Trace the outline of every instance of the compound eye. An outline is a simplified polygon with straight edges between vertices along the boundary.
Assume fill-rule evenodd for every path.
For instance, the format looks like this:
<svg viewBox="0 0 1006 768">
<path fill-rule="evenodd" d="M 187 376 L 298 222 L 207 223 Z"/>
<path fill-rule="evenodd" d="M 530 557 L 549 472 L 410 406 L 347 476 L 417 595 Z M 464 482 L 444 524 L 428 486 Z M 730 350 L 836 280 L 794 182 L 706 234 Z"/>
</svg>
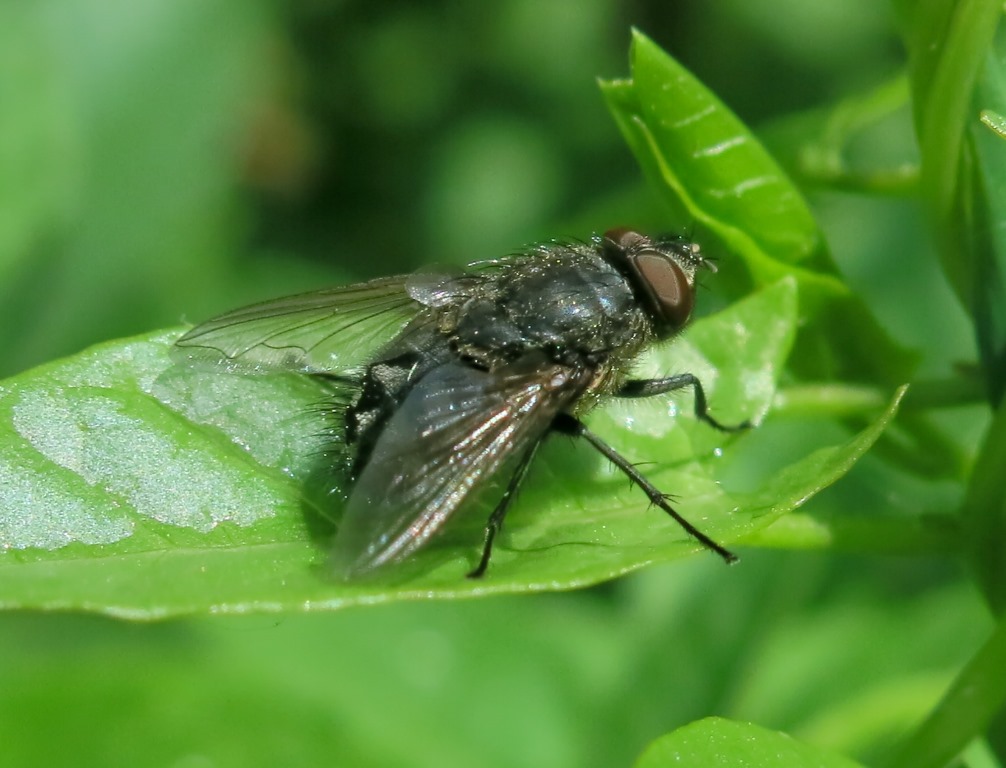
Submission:
<svg viewBox="0 0 1006 768">
<path fill-rule="evenodd" d="M 653 252 L 643 252 L 635 256 L 634 262 L 636 269 L 654 298 L 662 320 L 672 331 L 683 327 L 689 319 L 694 306 L 695 292 L 694 285 L 680 266 L 664 254 Z"/>
</svg>

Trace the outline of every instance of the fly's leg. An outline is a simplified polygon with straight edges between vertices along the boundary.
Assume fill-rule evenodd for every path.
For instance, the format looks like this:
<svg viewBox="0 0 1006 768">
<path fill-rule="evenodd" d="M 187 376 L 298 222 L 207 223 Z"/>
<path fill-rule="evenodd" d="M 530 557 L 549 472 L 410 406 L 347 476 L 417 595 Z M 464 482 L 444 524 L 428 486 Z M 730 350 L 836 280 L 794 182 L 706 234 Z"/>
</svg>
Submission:
<svg viewBox="0 0 1006 768">
<path fill-rule="evenodd" d="M 475 579 L 483 576 L 488 566 L 495 537 L 501 528 L 505 516 L 516 492 L 526 475 L 528 469 L 541 441 L 537 440 L 523 455 L 499 502 L 487 521 L 482 555 L 477 566 L 467 574 L 467 578 Z"/>
<path fill-rule="evenodd" d="M 694 396 L 695 414 L 696 418 L 723 432 L 735 432 L 742 431 L 751 427 L 751 422 L 746 420 L 738 425 L 724 425 L 709 415 L 707 400 L 701 383 L 695 375 L 690 373 L 684 373 L 664 378 L 627 381 L 615 392 L 615 396 L 627 398 L 637 398 L 654 396 L 689 387 L 693 388 Z"/>
<path fill-rule="evenodd" d="M 626 475 L 631 481 L 642 489 L 650 501 L 668 514 L 689 534 L 697 540 L 705 547 L 718 555 L 728 564 L 736 561 L 737 557 L 695 527 L 670 506 L 665 495 L 649 481 L 628 461 L 587 428 L 581 421 L 572 415 L 563 413 L 555 418 L 552 429 L 576 437 L 582 437 Z"/>
</svg>

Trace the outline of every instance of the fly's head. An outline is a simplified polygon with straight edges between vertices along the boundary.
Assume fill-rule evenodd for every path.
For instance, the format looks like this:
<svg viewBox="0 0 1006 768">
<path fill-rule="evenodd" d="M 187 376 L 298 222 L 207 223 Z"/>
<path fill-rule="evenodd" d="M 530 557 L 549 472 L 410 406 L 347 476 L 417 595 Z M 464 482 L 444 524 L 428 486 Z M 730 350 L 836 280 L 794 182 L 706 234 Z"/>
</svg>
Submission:
<svg viewBox="0 0 1006 768">
<path fill-rule="evenodd" d="M 695 301 L 695 277 L 698 269 L 705 268 L 715 271 L 715 267 L 701 256 L 699 245 L 680 237 L 651 238 L 625 228 L 607 230 L 600 242 L 606 259 L 624 274 L 643 303 L 646 311 L 653 321 L 657 337 L 663 340 L 685 327 L 693 310 Z"/>
</svg>

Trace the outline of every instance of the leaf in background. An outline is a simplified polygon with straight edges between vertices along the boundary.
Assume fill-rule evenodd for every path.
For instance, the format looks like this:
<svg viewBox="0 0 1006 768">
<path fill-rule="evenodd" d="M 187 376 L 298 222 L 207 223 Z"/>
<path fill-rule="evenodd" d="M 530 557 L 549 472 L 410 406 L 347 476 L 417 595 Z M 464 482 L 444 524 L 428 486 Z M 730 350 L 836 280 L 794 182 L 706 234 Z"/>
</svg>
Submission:
<svg viewBox="0 0 1006 768">
<path fill-rule="evenodd" d="M 30 267 L 35 244 L 60 225 L 73 199 L 74 173 L 67 171 L 79 164 L 79 141 L 65 126 L 71 118 L 71 96 L 45 56 L 53 51 L 43 19 L 32 4 L 4 4 L 0 9 L 0 88 L 5 106 L 3 119 L 0 123 L 0 288 Z"/>
<path fill-rule="evenodd" d="M 969 187 L 960 193 L 966 198 L 959 203 L 966 215 L 953 231 L 957 246 L 953 253 L 954 265 L 944 261 L 945 269 L 959 272 L 958 259 L 965 258 L 974 261 L 973 288 L 970 294 L 978 345 L 986 381 L 993 403 L 1000 402 L 1006 389 L 1006 235 L 1001 224 L 1006 214 L 1006 144 L 1002 137 L 989 131 L 980 118 L 969 123 L 967 137 Z M 977 106 L 983 108 L 992 105 L 998 110 L 1006 111 L 1006 71 L 999 57 L 988 56 L 976 96 Z"/>
<path fill-rule="evenodd" d="M 802 328 L 794 365 L 807 376 L 880 381 L 893 386 L 906 380 L 915 358 L 892 341 L 863 302 L 852 294 L 838 275 L 803 196 L 751 132 L 724 104 L 679 64 L 641 33 L 634 32 L 631 60 L 632 80 L 601 82 L 610 109 L 645 173 L 676 211 L 683 206 L 688 215 L 711 232 L 748 266 L 749 284 L 732 286 L 736 294 L 771 283 L 788 274 L 797 277 L 803 316 L 818 319 Z"/>
<path fill-rule="evenodd" d="M 1001 61 L 1004 41 L 999 25 L 1002 15 L 1001 3 L 985 0 L 965 4 L 938 2 L 925 4 L 897 3 L 909 60 L 915 107 L 915 123 L 921 149 L 923 189 L 937 236 L 945 276 L 972 318 L 990 401 L 999 408 L 975 463 L 963 509 L 965 525 L 974 545 L 975 565 L 990 603 L 1001 608 L 1006 602 L 1006 571 L 1002 564 L 1001 540 L 1006 529 L 1006 511 L 1001 492 L 1002 460 L 1006 443 L 1006 421 L 1003 417 L 1003 395 L 1006 390 L 1006 237 L 1001 226 L 1006 214 L 1006 144 L 982 123 L 982 113 L 1006 113 L 1006 72 Z"/>
<path fill-rule="evenodd" d="M 786 734 L 770 730 L 751 724 L 732 721 L 721 718 L 708 718 L 680 728 L 652 743 L 635 764 L 635 768 L 729 768 L 740 766 L 748 768 L 857 768 L 860 764 L 845 757 L 797 741 Z"/>
<path fill-rule="evenodd" d="M 264 2 L 228 0 L 211 4 L 154 0 L 134 9 L 123 3 L 67 2 L 55 9 L 44 3 L 2 4 L 0 17 L 0 77 L 4 116 L 0 123 L 0 347 L 6 351 L 0 363 L 2 376 L 102 339 L 178 321 L 180 292 L 195 306 L 203 295 L 214 292 L 239 230 L 234 189 L 254 102 L 268 82 L 262 75 L 269 48 Z"/>
<path fill-rule="evenodd" d="M 881 196 L 909 197 L 917 194 L 919 181 L 918 152 L 912 137 L 908 79 L 904 73 L 898 73 L 885 81 L 844 97 L 837 103 L 800 112 L 776 119 L 762 131 L 761 138 L 776 160 L 805 184 L 829 190 L 860 194 L 874 198 Z"/>
<path fill-rule="evenodd" d="M 716 558 L 697 558 L 647 570 L 603 592 L 380 606 L 371 609 L 295 615 L 162 622 L 139 626 L 76 614 L 0 613 L 0 722 L 18 722 L 4 737 L 4 756 L 10 765 L 63 765 L 67 742 L 74 745 L 73 766 L 172 765 L 184 754 L 203 754 L 241 768 L 277 765 L 274 728 L 294 729 L 299 765 L 360 765 L 365 757 L 384 765 L 486 766 L 547 765 L 553 768 L 587 768 L 631 765 L 643 746 L 669 730 L 714 712 L 783 730 L 799 739 L 873 763 L 890 741 L 877 732 L 902 734 L 940 694 L 989 629 L 988 612 L 965 582 L 933 594 L 875 590 L 879 573 L 899 579 L 932 578 L 932 564 L 868 558 L 834 590 L 825 559 L 773 553 L 746 553 L 738 567 L 726 569 Z M 915 696 L 910 702 L 874 696 L 886 688 Z M 911 682 L 921 676 L 932 684 L 924 692 Z M 102 727 L 116 711 L 116 729 Z"/>
<path fill-rule="evenodd" d="M 1006 240 L 1000 224 L 1006 214 L 1005 173 L 1006 146 L 981 123 L 982 112 L 1006 113 L 1006 74 L 1002 65 L 1003 35 L 997 34 L 1003 6 L 993 0 L 982 0 L 963 4 L 945 0 L 920 5 L 899 0 L 896 5 L 909 58 L 916 131 L 921 151 L 922 191 L 929 206 L 946 278 L 972 318 L 992 402 L 998 403 L 1006 389 Z"/>
<path fill-rule="evenodd" d="M 323 392 L 310 380 L 292 375 L 257 378 L 171 368 L 167 354 L 173 333 L 106 344 L 11 379 L 0 389 L 0 412 L 6 433 L 0 451 L 0 606 L 90 609 L 122 616 L 149 618 L 183 613 L 334 608 L 361 602 L 434 596 L 447 597 L 579 587 L 701 550 L 670 519 L 647 506 L 644 496 L 585 447 L 550 440 L 510 517 L 486 580 L 464 580 L 476 554 L 488 508 L 470 510 L 439 540 L 408 562 L 368 582 L 338 584 L 324 573 L 325 547 L 308 527 L 317 514 L 300 490 L 320 461 L 326 423 L 318 408 Z M 875 439 L 893 411 L 847 445 L 821 449 L 768 481 L 747 510 L 724 491 L 714 476 L 720 447 L 735 441 L 677 412 L 691 407 L 673 399 L 660 412 L 654 402 L 616 402 L 591 417 L 594 428 L 631 459 L 658 459 L 647 476 L 680 499 L 679 509 L 706 532 L 728 545 L 760 529 L 842 474 Z M 722 420 L 761 419 L 767 411 L 796 326 L 796 294 L 788 279 L 693 325 L 683 337 L 647 361 L 664 371 L 692 370 L 704 380 L 713 410 Z M 758 440 L 756 430 L 740 439 Z"/>
</svg>

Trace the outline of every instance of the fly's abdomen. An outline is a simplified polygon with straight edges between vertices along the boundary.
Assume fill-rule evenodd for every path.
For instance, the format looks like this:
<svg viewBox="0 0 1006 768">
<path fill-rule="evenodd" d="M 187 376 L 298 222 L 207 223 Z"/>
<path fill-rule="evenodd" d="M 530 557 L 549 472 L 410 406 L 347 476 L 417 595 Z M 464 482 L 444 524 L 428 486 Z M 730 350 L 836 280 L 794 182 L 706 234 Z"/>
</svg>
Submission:
<svg viewBox="0 0 1006 768">
<path fill-rule="evenodd" d="M 410 388 L 410 378 L 419 358 L 413 353 L 406 353 L 391 359 L 379 361 L 368 366 L 362 379 L 360 391 L 355 401 L 345 412 L 346 426 L 345 432 L 347 444 L 353 449 L 352 476 L 356 478 L 371 454 L 375 443 L 386 422 L 402 401 Z"/>
<path fill-rule="evenodd" d="M 384 349 L 380 357 L 367 366 L 361 379 L 359 393 L 345 413 L 345 436 L 353 455 L 351 475 L 356 478 L 369 459 L 375 444 L 391 416 L 400 406 L 414 386 L 431 370 L 451 359 L 452 355 L 446 339 L 437 331 L 432 316 L 421 316 Z"/>
</svg>

